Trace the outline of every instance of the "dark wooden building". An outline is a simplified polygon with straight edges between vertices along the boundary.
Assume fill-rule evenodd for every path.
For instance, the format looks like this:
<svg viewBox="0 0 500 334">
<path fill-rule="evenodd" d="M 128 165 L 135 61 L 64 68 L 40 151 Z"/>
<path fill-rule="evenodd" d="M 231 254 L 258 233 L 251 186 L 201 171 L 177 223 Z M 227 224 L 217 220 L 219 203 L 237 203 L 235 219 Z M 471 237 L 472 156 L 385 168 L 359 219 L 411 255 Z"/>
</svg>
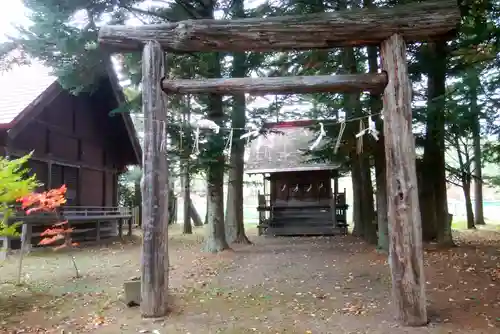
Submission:
<svg viewBox="0 0 500 334">
<path fill-rule="evenodd" d="M 338 165 L 313 161 L 309 148 L 319 135 L 309 127 L 316 122 L 310 121 L 295 121 L 291 122 L 268 123 L 265 127 L 270 130 L 267 134 L 253 140 L 250 146 L 246 167 L 246 174 L 261 174 L 264 178 L 264 193 L 259 193 L 260 231 L 269 235 L 320 235 L 345 234 L 347 230 L 346 213 L 347 207 L 345 193 L 338 190 Z M 320 143 L 319 148 L 325 143 Z"/>
<path fill-rule="evenodd" d="M 58 187 L 63 184 L 67 185 L 67 203 L 64 208 L 68 215 L 85 216 L 94 223 L 98 216 L 115 215 L 121 210 L 118 206 L 118 175 L 126 170 L 126 166 L 140 164 L 142 153 L 134 126 L 129 115 L 125 113 L 109 116 L 110 112 L 124 102 L 124 97 L 115 74 L 112 70 L 102 77 L 93 93 L 83 93 L 76 96 L 63 89 L 59 83 L 36 65 L 32 70 L 30 67 L 18 68 L 0 78 L 0 84 L 4 86 L 10 83 L 5 78 L 11 78 L 10 88 L 3 94 L 11 94 L 0 101 L 0 146 L 2 155 L 10 157 L 19 157 L 34 151 L 28 166 L 43 184 L 40 190 Z M 108 235 L 116 234 L 116 228 L 108 226 Z M 83 235 L 88 226 L 82 225 L 80 229 Z M 105 235 L 103 230 L 94 233 L 100 234 Z"/>
</svg>

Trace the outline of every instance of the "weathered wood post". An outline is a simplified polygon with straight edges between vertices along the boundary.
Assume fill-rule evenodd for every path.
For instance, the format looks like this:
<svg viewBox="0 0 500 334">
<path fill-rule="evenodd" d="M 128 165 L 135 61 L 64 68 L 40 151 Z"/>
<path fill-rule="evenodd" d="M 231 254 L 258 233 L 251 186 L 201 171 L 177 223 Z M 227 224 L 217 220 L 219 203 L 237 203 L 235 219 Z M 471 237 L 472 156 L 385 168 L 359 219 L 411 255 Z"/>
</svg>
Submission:
<svg viewBox="0 0 500 334">
<path fill-rule="evenodd" d="M 388 77 L 388 83 L 383 94 L 384 110 L 384 124 L 387 188 L 388 219 L 390 244 L 389 249 L 389 261 L 391 269 L 392 283 L 392 290 L 398 317 L 405 325 L 414 326 L 426 325 L 428 321 L 427 317 L 423 257 L 421 222 L 415 160 L 415 145 L 412 131 L 411 86 L 408 75 L 408 69 L 406 57 L 406 45 L 403 36 L 396 34 L 381 43 L 381 53 L 382 67 Z"/>
<path fill-rule="evenodd" d="M 143 211 L 142 221 L 143 227 L 143 237 L 141 271 L 141 310 L 142 316 L 148 318 L 166 316 L 167 310 L 168 270 L 169 265 L 167 244 L 168 208 L 168 167 L 166 153 L 161 151 L 162 141 L 166 140 L 166 133 L 164 133 L 166 118 L 162 94 L 161 81 L 164 72 L 164 55 L 160 43 L 153 41 L 149 41 L 144 46 L 142 62 L 142 91 L 144 122 L 143 183 L 142 189 Z"/>
</svg>

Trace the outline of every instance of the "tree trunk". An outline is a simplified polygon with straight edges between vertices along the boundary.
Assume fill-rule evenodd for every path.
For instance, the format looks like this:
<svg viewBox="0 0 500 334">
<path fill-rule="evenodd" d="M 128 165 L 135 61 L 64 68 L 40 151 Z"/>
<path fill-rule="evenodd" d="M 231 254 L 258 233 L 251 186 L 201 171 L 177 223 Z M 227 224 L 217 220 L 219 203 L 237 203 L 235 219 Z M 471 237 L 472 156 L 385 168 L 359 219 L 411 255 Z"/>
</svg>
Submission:
<svg viewBox="0 0 500 334">
<path fill-rule="evenodd" d="M 246 100 L 244 94 L 234 94 L 232 107 L 231 124 L 233 131 L 232 145 L 230 148 L 230 165 L 226 206 L 226 238 L 229 243 L 250 243 L 245 233 L 243 204 L 244 201 L 243 194 L 245 141 L 239 138 L 244 132 L 243 128 L 246 126 Z M 246 62 L 247 58 L 245 53 L 233 53 L 232 78 L 240 78 L 245 77 L 247 70 Z M 233 17 L 241 18 L 245 16 L 243 0 L 233 0 Z"/>
<path fill-rule="evenodd" d="M 204 250 L 210 252 L 219 252 L 229 248 L 226 238 L 224 220 L 224 176 L 225 160 L 223 152 L 224 148 L 224 140 L 220 133 L 218 134 L 212 133 L 209 150 L 211 153 L 212 158 L 208 165 L 207 172 L 207 232 Z M 224 116 L 223 109 L 222 96 L 211 94 L 209 97 L 209 119 L 213 121 L 223 128 L 223 120 Z M 210 70 L 209 77 L 220 77 L 221 73 L 220 62 L 220 55 L 217 53 L 213 53 L 209 68 Z"/>
<path fill-rule="evenodd" d="M 376 243 L 377 238 L 376 231 L 376 226 L 374 223 L 374 214 L 373 187 L 371 179 L 369 156 L 367 152 L 353 152 L 351 156 L 352 160 L 351 165 L 352 165 L 351 174 L 353 185 L 353 195 L 355 204 L 353 209 L 356 210 L 353 214 L 355 220 L 354 225 L 353 234 L 363 237 L 367 241 L 371 243 Z M 359 117 L 362 115 L 362 108 L 360 98 L 360 94 L 350 94 L 345 97 L 346 118 Z M 353 48 L 345 48 L 343 51 L 343 67 L 351 74 L 357 73 L 357 60 L 355 56 Z M 360 140 L 367 140 L 364 137 Z"/>
<path fill-rule="evenodd" d="M 373 184 L 371 176 L 371 165 L 370 160 L 371 152 L 363 152 L 364 190 L 364 197 L 362 207 L 363 212 L 366 216 L 365 232 L 364 235 L 366 241 L 373 244 L 377 244 L 378 240 L 377 233 L 378 217 L 376 222 L 375 219 Z M 369 71 L 372 73 L 378 73 L 377 54 L 376 47 L 368 47 L 369 67 Z M 381 108 L 381 102 L 380 95 L 376 94 L 370 94 L 370 107 L 369 112 L 372 114 L 376 114 L 380 112 Z M 376 148 L 375 155 L 381 153 L 384 157 L 384 151 L 380 152 L 379 153 Z M 372 141 L 372 138 L 368 138 L 369 141 Z M 374 146 L 378 146 L 376 142 Z M 381 161 L 385 163 L 385 159 Z M 386 171 L 384 167 L 382 171 Z M 386 212 L 385 215 L 383 213 L 382 216 L 386 216 Z"/>
<path fill-rule="evenodd" d="M 203 226 L 204 222 L 202 221 L 200 216 L 196 208 L 193 203 L 191 197 L 189 203 L 190 211 L 190 215 L 193 223 L 195 227 L 198 227 Z"/>
<path fill-rule="evenodd" d="M 191 213 L 191 209 L 190 186 L 190 178 L 188 165 L 184 167 L 182 180 L 183 202 L 183 234 L 192 234 Z"/>
<path fill-rule="evenodd" d="M 168 225 L 176 224 L 177 222 L 177 197 L 174 191 L 171 187 L 168 192 L 168 206 L 169 214 Z"/>
<path fill-rule="evenodd" d="M 389 249 L 388 223 L 387 214 L 387 195 L 385 151 L 383 129 L 383 120 L 378 116 L 376 122 L 377 129 L 379 132 L 379 140 L 375 145 L 374 159 L 375 163 L 376 191 L 377 228 L 378 226 L 377 245 L 378 249 L 388 253 Z M 367 48 L 369 70 L 372 74 L 378 72 L 378 55 L 377 48 L 373 46 Z M 372 114 L 376 114 L 380 112 L 382 108 L 382 102 L 380 96 L 372 94 L 370 97 L 370 109 Z M 365 0 L 364 5 L 366 8 L 372 6 L 372 2 Z"/>
<path fill-rule="evenodd" d="M 363 224 L 363 238 L 369 243 L 373 244 L 377 244 L 377 225 L 375 220 L 374 203 L 374 198 L 373 185 L 371 177 L 371 168 L 369 158 L 369 152 L 363 152 L 360 157 L 361 165 L 362 187 L 362 191 L 361 212 Z"/>
<path fill-rule="evenodd" d="M 472 177 L 471 168 L 472 162 L 468 150 L 468 145 L 466 144 L 464 145 L 463 150 L 460 144 L 459 134 L 455 134 L 453 139 L 454 145 L 456 149 L 459 165 L 459 169 L 461 173 L 460 178 L 462 185 L 462 189 L 464 194 L 464 198 L 466 207 L 467 227 L 469 229 L 475 229 L 474 220 L 474 215 L 471 197 L 471 185 Z"/>
<path fill-rule="evenodd" d="M 437 237 L 437 209 L 435 195 L 436 195 L 435 190 L 433 187 L 434 176 L 432 172 L 433 164 L 432 160 L 429 161 L 430 157 L 424 153 L 424 157 L 420 164 L 420 171 L 419 175 L 421 179 L 419 183 L 422 185 L 422 190 L 419 189 L 419 198 L 422 199 L 421 204 L 422 234 L 423 240 L 429 242 L 436 241 Z M 430 155 L 430 149 L 426 149 L 429 155 Z"/>
<path fill-rule="evenodd" d="M 226 240 L 224 221 L 224 200 L 223 195 L 224 167 L 222 163 L 212 162 L 209 167 L 207 175 L 208 187 L 208 209 L 207 207 L 208 222 L 206 227 L 207 231 L 204 250 L 208 252 L 214 253 L 229 249 L 229 246 Z"/>
<path fill-rule="evenodd" d="M 226 238 L 229 243 L 250 243 L 245 233 L 243 204 L 244 200 L 243 195 L 244 159 L 245 141 L 240 139 L 241 131 L 234 130 L 233 137 L 233 145 L 231 150 L 228 191 L 227 195 L 226 222 Z M 245 95 L 235 95 L 233 101 L 232 128 L 244 128 L 245 120 Z"/>
<path fill-rule="evenodd" d="M 384 137 L 381 135 L 379 141 L 375 156 L 376 189 L 377 226 L 378 224 L 378 240 L 377 245 L 379 249 L 385 252 L 389 252 L 389 233 L 388 228 L 387 205 L 387 192 L 386 171 L 386 167 L 384 147 Z"/>
<path fill-rule="evenodd" d="M 138 225 L 141 226 L 142 226 L 142 203 L 141 184 L 141 180 L 139 179 L 134 182 L 134 191 L 135 203 L 137 206 L 139 211 L 138 215 L 139 219 Z"/>
<path fill-rule="evenodd" d="M 203 223 L 205 225 L 207 225 L 209 220 L 208 219 L 209 205 L 209 188 L 208 183 L 207 181 L 206 198 L 206 205 L 205 215 Z"/>
<path fill-rule="evenodd" d="M 377 171 L 377 192 L 376 196 L 377 206 L 377 215 L 378 235 L 378 239 L 377 243 L 378 249 L 387 253 L 388 253 L 389 249 L 389 234 L 387 212 L 387 199 L 385 173 L 386 173 L 385 168 Z"/>
<path fill-rule="evenodd" d="M 423 240 L 429 242 L 436 241 L 437 237 L 437 219 L 436 214 L 437 206 L 435 198 L 435 192 L 432 188 L 431 177 L 429 176 L 430 170 L 426 169 L 429 167 L 422 168 L 427 170 L 422 172 L 422 182 L 423 188 L 419 197 L 422 199 L 421 203 L 422 209 L 421 207 L 422 226 Z"/>
<path fill-rule="evenodd" d="M 385 151 L 383 129 L 383 121 L 380 116 L 376 118 L 376 125 L 379 132 L 379 140 L 375 145 L 374 159 L 375 163 L 376 191 L 377 229 L 378 229 L 377 238 L 377 245 L 378 249 L 388 253 L 389 249 L 388 223 L 387 214 L 387 197 L 386 170 Z M 367 48 L 369 72 L 372 73 L 377 73 L 379 69 L 378 62 L 378 54 L 376 46 L 371 46 Z M 371 94 L 370 97 L 370 111 L 373 115 L 379 113 L 382 109 L 381 95 Z M 372 0 L 364 0 L 362 5 L 366 8 L 370 8 L 374 7 Z"/>
<path fill-rule="evenodd" d="M 483 189 L 482 166 L 481 157 L 482 155 L 481 138 L 478 130 L 478 134 L 473 134 L 474 156 L 474 193 L 475 203 L 474 201 L 475 209 L 475 225 L 485 225 L 484 210 L 483 205 Z M 477 122 L 477 127 L 479 127 L 479 120 L 473 122 Z"/>
<path fill-rule="evenodd" d="M 483 191 L 482 168 L 482 154 L 481 139 L 480 126 L 481 110 L 478 104 L 478 91 L 480 84 L 479 76 L 477 71 L 474 67 L 468 74 L 467 76 L 469 88 L 470 100 L 470 107 L 473 117 L 472 129 L 474 158 L 474 196 L 475 200 L 474 204 L 475 208 L 475 225 L 484 225 L 485 223 L 483 205 Z"/>
<path fill-rule="evenodd" d="M 422 224 L 422 240 L 428 242 L 435 241 L 437 236 L 436 217 L 435 207 L 434 192 L 428 183 L 431 178 L 428 171 L 425 166 L 426 162 L 421 159 L 416 159 L 416 169 L 419 193 L 419 200 Z"/>
<path fill-rule="evenodd" d="M 462 184 L 465 202 L 466 207 L 467 227 L 469 229 L 475 229 L 473 207 L 471 197 L 471 179 L 470 175 L 464 175 L 462 178 Z"/>
<path fill-rule="evenodd" d="M 428 113 L 429 117 L 427 122 L 428 130 L 425 149 L 431 149 L 427 157 L 427 163 L 428 173 L 432 173 L 432 184 L 434 192 L 437 234 L 437 241 L 440 246 L 450 246 L 454 245 L 452 237 L 451 222 L 448 218 L 448 209 L 446 184 L 445 141 L 445 123 L 446 125 L 445 112 L 446 76 L 447 68 L 447 48 L 445 40 L 434 43 L 429 43 L 430 61 L 428 75 L 428 103 L 429 109 Z M 426 158 L 424 149 L 424 160 Z"/>
<path fill-rule="evenodd" d="M 435 197 L 436 193 L 435 189 L 433 187 L 434 176 L 432 174 L 433 163 L 428 159 L 424 152 L 424 158 L 422 170 L 422 181 L 421 183 L 423 187 L 421 191 L 420 190 L 421 196 L 418 198 L 422 198 L 421 206 L 422 232 L 423 240 L 429 242 L 436 241 L 438 225 L 437 220 L 437 205 Z"/>
<path fill-rule="evenodd" d="M 428 43 L 428 58 L 427 62 L 428 82 L 427 99 L 428 106 L 425 143 L 423 160 L 424 170 L 423 195 L 426 199 L 423 205 L 426 205 L 422 208 L 423 230 L 424 240 L 430 241 L 435 240 L 442 246 L 448 246 L 453 245 L 451 230 L 451 225 L 448 218 L 446 184 L 445 159 L 445 145 L 444 141 L 445 129 L 445 84 L 447 60 L 446 42 Z"/>
<path fill-rule="evenodd" d="M 351 178 L 352 182 L 353 204 L 353 226 L 352 235 L 360 237 L 364 236 L 363 222 L 362 207 L 362 179 L 360 166 L 359 159 L 356 155 L 356 153 L 353 153 L 351 159 Z"/>
<path fill-rule="evenodd" d="M 350 153 L 351 174 L 353 198 L 353 204 L 352 208 L 353 212 L 353 227 L 352 234 L 359 237 L 364 237 L 365 230 L 364 225 L 363 203 L 364 199 L 364 194 L 363 190 L 364 182 L 363 183 L 362 157 L 353 148 Z M 360 94 L 343 94 L 346 117 L 348 119 L 358 116 L 360 104 Z M 353 74 L 357 73 L 357 65 L 353 47 L 348 47 L 343 49 L 342 50 L 342 71 L 349 74 Z M 339 3 L 339 8 L 345 8 L 346 4 L 344 3 Z M 355 136 L 354 132 L 348 135 Z"/>
<path fill-rule="evenodd" d="M 183 174 L 181 178 L 181 183 L 183 202 L 183 234 L 192 234 L 191 213 L 191 207 L 192 203 L 190 193 L 191 195 L 191 183 L 189 165 L 189 151 L 190 145 L 186 145 L 181 148 L 182 152 L 182 156 L 185 160 L 182 168 L 183 170 Z M 185 97 L 185 110 L 183 113 L 183 123 L 186 127 L 190 122 L 190 96 Z"/>
</svg>

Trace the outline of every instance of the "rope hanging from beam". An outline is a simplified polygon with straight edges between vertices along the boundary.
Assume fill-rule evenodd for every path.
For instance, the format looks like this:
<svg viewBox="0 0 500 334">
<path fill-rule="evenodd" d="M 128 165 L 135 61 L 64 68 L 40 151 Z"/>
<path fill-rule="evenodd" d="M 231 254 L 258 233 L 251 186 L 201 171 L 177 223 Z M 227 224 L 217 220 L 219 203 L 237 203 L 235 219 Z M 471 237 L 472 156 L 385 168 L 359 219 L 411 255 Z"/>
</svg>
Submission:
<svg viewBox="0 0 500 334">
<path fill-rule="evenodd" d="M 309 147 L 309 151 L 314 151 L 320 144 L 322 140 L 326 137 L 325 124 L 330 125 L 340 125 L 340 129 L 336 141 L 334 148 L 334 153 L 337 154 L 340 147 L 344 131 L 347 123 L 355 122 L 359 122 L 360 126 L 359 133 L 354 136 L 358 140 L 357 147 L 357 153 L 360 154 L 362 150 L 362 144 L 363 136 L 369 134 L 376 140 L 378 140 L 378 132 L 375 128 L 375 124 L 372 117 L 381 114 L 380 113 L 351 118 L 347 120 L 331 121 L 318 121 L 317 123 L 320 127 L 319 134 L 313 143 Z M 224 154 L 229 158 L 231 154 L 231 148 L 233 144 L 233 134 L 235 129 L 242 130 L 241 128 L 234 128 L 230 127 L 224 128 L 220 127 L 210 120 L 203 119 L 199 121 L 191 124 L 196 126 L 193 131 L 194 141 L 191 155 L 188 160 L 192 160 L 197 159 L 200 153 L 200 144 L 207 142 L 200 139 L 201 129 L 210 131 L 215 134 L 219 134 L 223 131 L 229 131 L 228 138 L 224 146 Z M 259 150 L 261 146 L 262 134 L 268 130 L 262 129 L 258 129 L 251 127 L 250 129 L 246 128 L 247 132 L 239 137 L 246 142 L 245 146 L 248 146 L 252 138 L 257 138 L 256 150 Z M 163 138 L 160 147 L 160 151 L 166 153 L 167 151 L 167 130 L 165 121 L 161 121 L 157 126 L 159 135 Z M 186 133 L 182 125 L 177 125 L 181 128 L 179 134 L 179 143 L 183 144 L 182 138 Z M 248 161 L 250 154 L 248 148 L 245 152 L 244 161 Z M 369 127 L 365 128 L 363 120 L 368 119 Z"/>
</svg>

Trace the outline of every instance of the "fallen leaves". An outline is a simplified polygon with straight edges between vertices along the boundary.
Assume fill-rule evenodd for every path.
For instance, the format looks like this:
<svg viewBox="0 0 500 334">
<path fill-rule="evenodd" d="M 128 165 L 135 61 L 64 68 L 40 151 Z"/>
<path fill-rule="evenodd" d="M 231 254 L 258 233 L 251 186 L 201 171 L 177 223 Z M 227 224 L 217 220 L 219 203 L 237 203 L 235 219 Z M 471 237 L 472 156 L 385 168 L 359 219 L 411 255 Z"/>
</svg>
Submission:
<svg viewBox="0 0 500 334">
<path fill-rule="evenodd" d="M 358 304 L 347 303 L 345 307 L 341 309 L 344 314 L 355 315 L 362 315 L 366 313 L 366 311 L 364 310 L 362 305 Z"/>
<path fill-rule="evenodd" d="M 199 333 L 212 331 L 244 333 L 351 333 L 362 332 L 359 327 L 370 326 L 370 333 L 390 333 L 393 323 L 383 323 L 382 318 L 390 318 L 390 286 L 386 257 L 375 252 L 368 246 L 348 237 L 336 238 L 319 238 L 261 239 L 255 246 L 244 248 L 245 252 L 236 251 L 229 257 L 199 255 L 198 244 L 174 243 L 171 259 L 170 291 L 173 295 L 175 310 L 164 323 L 142 323 L 138 312 L 120 308 L 119 303 L 107 304 L 96 300 L 117 300 L 124 279 L 138 275 L 140 248 L 136 245 L 119 245 L 108 248 L 85 249 L 75 255 L 89 273 L 83 280 L 68 281 L 69 273 L 61 275 L 62 269 L 54 267 L 34 273 L 33 281 L 50 278 L 52 285 L 62 285 L 64 290 L 100 289 L 100 293 L 68 292 L 49 308 L 58 311 L 45 324 L 46 329 L 52 329 L 59 334 L 64 327 L 75 333 L 98 332 L 129 333 Z M 500 308 L 496 299 L 498 288 L 498 251 L 478 247 L 474 249 L 461 247 L 451 250 L 439 250 L 426 254 L 426 286 L 433 311 L 457 333 L 468 332 L 467 326 L 490 328 L 500 322 L 496 313 Z M 37 314 L 44 314 L 50 311 L 42 306 L 29 309 L 24 327 L 38 328 L 34 322 L 28 323 Z M 28 257 L 27 266 L 31 262 L 41 268 L 42 264 Z M 68 307 L 68 302 L 76 302 L 76 307 Z M 51 286 L 46 290 L 55 291 L 57 287 Z M 57 324 L 52 328 L 49 321 Z"/>
</svg>

